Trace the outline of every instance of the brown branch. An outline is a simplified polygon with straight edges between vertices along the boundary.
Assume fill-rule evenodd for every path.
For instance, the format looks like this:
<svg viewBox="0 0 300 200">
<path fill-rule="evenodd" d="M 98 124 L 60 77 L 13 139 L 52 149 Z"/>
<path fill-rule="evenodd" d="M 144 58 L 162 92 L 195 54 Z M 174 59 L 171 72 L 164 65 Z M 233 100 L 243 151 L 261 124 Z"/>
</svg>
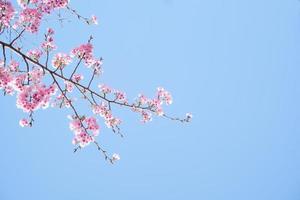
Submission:
<svg viewBox="0 0 300 200">
<path fill-rule="evenodd" d="M 10 45 L 13 45 L 14 42 L 19 39 L 26 29 L 24 28 L 17 36 L 17 37 L 13 39 L 10 43 Z"/>
</svg>

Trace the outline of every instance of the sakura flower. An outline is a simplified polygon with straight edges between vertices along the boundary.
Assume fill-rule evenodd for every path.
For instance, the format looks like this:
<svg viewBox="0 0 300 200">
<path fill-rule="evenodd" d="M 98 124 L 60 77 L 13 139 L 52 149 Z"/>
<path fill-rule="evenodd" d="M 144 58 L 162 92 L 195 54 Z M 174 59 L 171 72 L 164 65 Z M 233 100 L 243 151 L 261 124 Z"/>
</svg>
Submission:
<svg viewBox="0 0 300 200">
<path fill-rule="evenodd" d="M 163 116 L 164 112 L 162 108 L 161 107 L 157 107 L 155 111 L 155 113 L 159 116 Z"/>
<path fill-rule="evenodd" d="M 141 121 L 144 123 L 151 121 L 152 121 L 151 113 L 144 111 L 141 112 L 142 117 Z"/>
<path fill-rule="evenodd" d="M 72 77 L 72 79 L 73 81 L 78 83 L 79 81 L 83 80 L 84 76 L 83 78 L 83 75 L 79 74 L 74 74 Z"/>
<path fill-rule="evenodd" d="M 106 126 L 109 128 L 112 128 L 117 126 L 121 124 L 121 120 L 113 116 L 111 112 L 108 108 L 106 104 L 103 102 L 99 105 L 94 105 L 92 108 L 93 113 L 99 115 L 104 118 Z"/>
<path fill-rule="evenodd" d="M 157 88 L 158 95 L 158 99 L 162 100 L 163 101 L 168 105 L 172 104 L 172 97 L 170 93 L 163 88 L 159 87 L 160 88 Z"/>
<path fill-rule="evenodd" d="M 83 117 L 79 119 L 76 117 L 72 117 L 71 120 L 69 127 L 74 134 L 74 138 L 72 142 L 75 145 L 79 145 L 80 147 L 84 147 L 86 146 L 95 140 L 94 137 L 97 136 L 98 136 L 100 128 L 95 118 L 93 117 Z M 88 133 L 88 131 L 91 131 L 91 134 Z"/>
<path fill-rule="evenodd" d="M 111 93 L 112 91 L 112 90 L 109 86 L 102 84 L 98 85 L 98 86 L 101 92 L 103 92 L 105 94 Z"/>
<path fill-rule="evenodd" d="M 69 1 L 70 0 L 43 0 L 41 4 L 40 5 L 40 9 L 44 12 L 50 14 L 52 10 L 61 8 L 65 8 L 67 5 Z"/>
<path fill-rule="evenodd" d="M 82 148 L 90 144 L 90 143 L 95 141 L 94 137 L 91 136 L 84 131 L 82 130 L 77 134 L 75 135 L 73 141 L 72 139 L 72 143 L 75 145 L 79 145 Z"/>
<path fill-rule="evenodd" d="M 43 52 L 42 51 L 38 49 L 33 49 L 35 50 L 31 50 L 27 52 L 27 56 L 34 60 L 34 61 L 38 61 L 41 56 L 42 56 Z"/>
<path fill-rule="evenodd" d="M 0 0 L 0 24 L 5 27 L 8 27 L 10 25 L 10 21 L 11 21 L 14 15 L 15 11 L 11 3 L 9 2 L 11 1 L 4 0 Z"/>
<path fill-rule="evenodd" d="M 47 31 L 47 35 L 50 36 L 54 35 L 55 31 L 51 28 L 48 28 Z"/>
<path fill-rule="evenodd" d="M 19 125 L 22 127 L 26 127 L 31 125 L 30 124 L 28 120 L 26 119 L 22 119 L 19 121 Z"/>
<path fill-rule="evenodd" d="M 114 92 L 116 100 L 123 102 L 124 102 L 128 101 L 126 99 L 125 93 L 118 91 L 116 91 Z"/>
<path fill-rule="evenodd" d="M 1 67 L 0 68 L 0 89 L 4 89 L 9 86 L 9 85 L 13 80 L 13 78 L 11 74 L 8 70 L 7 68 Z"/>
<path fill-rule="evenodd" d="M 94 15 L 92 15 L 90 21 L 89 19 L 89 23 L 91 23 L 97 25 L 98 25 L 97 17 Z"/>
<path fill-rule="evenodd" d="M 19 16 L 19 19 L 16 25 L 17 26 L 18 26 L 22 25 L 26 27 L 26 30 L 32 33 L 36 33 L 37 32 L 41 22 L 42 16 L 42 14 L 39 9 L 35 8 L 26 8 L 22 10 Z"/>
<path fill-rule="evenodd" d="M 87 125 L 87 130 L 90 130 L 93 134 L 94 136 L 98 136 L 100 128 L 98 124 L 97 125 L 97 120 L 93 117 L 88 117 L 84 119 L 84 121 Z"/>
<path fill-rule="evenodd" d="M 69 55 L 62 53 L 58 53 L 53 57 L 52 62 L 52 66 L 55 68 L 63 69 L 63 68 L 71 63 L 71 57 Z"/>
<path fill-rule="evenodd" d="M 40 83 L 44 74 L 43 75 L 43 70 L 39 68 L 37 68 L 35 69 L 30 72 L 29 73 L 29 80 L 35 83 Z"/>
<path fill-rule="evenodd" d="M 41 44 L 43 45 L 41 45 L 44 50 L 48 52 L 54 50 L 56 47 L 54 43 L 53 34 L 54 36 L 54 30 L 50 28 L 49 27 L 45 36 L 45 41 Z"/>
<path fill-rule="evenodd" d="M 102 73 L 103 72 L 102 69 L 103 62 L 102 59 L 92 59 L 88 62 L 90 63 L 86 66 L 89 68 L 92 68 L 94 71 L 95 75 L 98 75 Z"/>
<path fill-rule="evenodd" d="M 37 85 L 24 86 L 21 91 L 18 95 L 17 100 L 17 107 L 21 109 L 25 112 L 30 112 L 40 108 L 45 108 L 49 105 L 50 97 L 54 94 L 56 90 L 54 89 L 56 89 L 52 84 L 48 89 L 45 85 L 39 84 L 35 84 Z"/>
<path fill-rule="evenodd" d="M 100 115 L 100 116 L 104 117 L 105 115 L 108 111 L 107 105 L 103 102 L 99 105 L 93 105 L 92 110 L 93 113 L 96 114 Z"/>
<path fill-rule="evenodd" d="M 72 92 L 74 88 L 73 82 L 72 84 L 70 81 L 64 81 L 66 88 L 66 89 L 68 92 Z"/>
<path fill-rule="evenodd" d="M 63 107 L 70 108 L 71 104 L 73 101 L 73 99 L 68 98 L 68 99 L 64 96 L 66 95 L 60 94 L 58 95 L 57 95 L 55 99 L 52 103 L 51 106 L 53 107 L 57 107 L 61 108 Z M 68 90 L 67 87 L 66 89 Z"/>
<path fill-rule="evenodd" d="M 24 82 L 28 77 L 28 75 L 26 74 L 18 74 L 20 75 L 16 75 L 13 79 L 11 83 L 13 88 L 17 91 L 20 92 L 22 91 L 24 86 L 23 87 Z"/>
<path fill-rule="evenodd" d="M 120 159 L 120 155 L 115 153 L 112 155 L 112 160 L 115 161 L 119 161 Z"/>
<path fill-rule="evenodd" d="M 83 44 L 78 47 L 74 48 L 71 52 L 71 56 L 76 57 L 80 59 L 82 59 L 84 60 L 86 65 L 88 66 L 92 64 L 94 60 L 93 59 L 93 54 L 92 56 L 93 48 L 92 44 L 88 43 L 87 44 Z"/>
<path fill-rule="evenodd" d="M 142 105 L 147 103 L 148 101 L 147 97 L 142 94 L 139 94 L 137 101 L 139 105 L 140 103 Z"/>
<path fill-rule="evenodd" d="M 106 116 L 106 118 L 105 123 L 108 128 L 112 128 L 117 126 L 121 124 L 121 120 L 117 118 L 111 116 L 109 117 Z"/>
</svg>

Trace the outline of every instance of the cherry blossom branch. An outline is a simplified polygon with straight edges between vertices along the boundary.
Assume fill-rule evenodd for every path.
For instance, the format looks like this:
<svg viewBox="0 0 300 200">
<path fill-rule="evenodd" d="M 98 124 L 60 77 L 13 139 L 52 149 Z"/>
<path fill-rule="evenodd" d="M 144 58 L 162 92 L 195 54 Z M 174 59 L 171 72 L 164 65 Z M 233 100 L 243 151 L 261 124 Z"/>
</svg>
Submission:
<svg viewBox="0 0 300 200">
<path fill-rule="evenodd" d="M 60 78 L 66 81 L 68 81 L 77 86 L 88 92 L 92 95 L 96 96 L 110 104 L 114 104 L 126 107 L 133 108 L 137 108 L 139 109 L 151 111 L 153 113 L 155 113 L 155 110 L 151 109 L 151 107 L 149 106 L 145 106 L 145 107 L 133 104 L 129 104 L 126 102 L 119 102 L 115 99 L 113 100 L 106 98 L 103 94 L 103 96 L 94 91 L 89 87 L 83 85 L 79 83 L 74 81 L 70 78 L 67 78 L 61 75 L 50 69 L 38 62 L 32 59 L 11 45 L 0 40 L 0 44 L 5 47 L 9 48 L 15 52 L 16 53 L 30 61 L 32 63 L 40 67 L 48 72 L 52 75 Z M 183 122 L 187 122 L 186 120 L 178 118 L 174 118 L 164 114 L 163 117 L 177 121 Z"/>
<path fill-rule="evenodd" d="M 136 99 L 130 103 L 127 99 L 125 93 L 103 84 L 98 86 L 98 90 L 93 89 L 93 81 L 97 75 L 102 74 L 102 58 L 98 59 L 94 57 L 92 41 L 93 37 L 91 36 L 86 44 L 81 44 L 79 47 L 73 48 L 70 54 L 62 53 L 57 53 L 51 56 L 56 48 L 53 37 L 54 35 L 54 29 L 48 28 L 41 46 L 31 50 L 25 51 L 19 46 L 23 40 L 23 36 L 25 32 L 34 33 L 38 33 L 42 21 L 45 15 L 50 15 L 54 10 L 67 9 L 79 19 L 84 21 L 88 24 L 97 24 L 96 16 L 92 16 L 91 19 L 81 16 L 76 10 L 69 7 L 69 0 L 55 0 L 57 1 L 39 0 L 30 1 L 26 0 L 17 0 L 21 10 L 17 12 L 9 0 L 0 0 L 0 25 L 1 33 L 7 33 L 9 42 L 4 41 L 1 35 L 0 42 L 2 49 L 3 61 L 0 57 L 0 89 L 4 90 L 4 94 L 8 94 L 12 95 L 17 92 L 17 107 L 29 114 L 29 120 L 25 119 L 21 119 L 19 123 L 23 127 L 32 125 L 34 121 L 33 116 L 35 110 L 42 108 L 47 108 L 50 102 L 52 106 L 71 108 L 73 115 L 69 117 L 71 121 L 69 126 L 74 135 L 73 142 L 75 146 L 74 153 L 93 142 L 99 151 L 104 155 L 105 159 L 112 163 L 120 159 L 119 154 L 114 154 L 110 157 L 95 139 L 99 133 L 100 127 L 95 116 L 100 116 L 104 121 L 107 127 L 115 133 L 123 137 L 119 126 L 122 121 L 113 115 L 114 106 L 128 109 L 141 115 L 141 121 L 145 123 L 152 120 L 152 115 L 162 117 L 174 121 L 178 121 L 183 123 L 191 121 L 192 115 L 187 113 L 185 118 L 172 117 L 166 114 L 163 109 L 163 105 L 170 105 L 172 102 L 172 97 L 170 93 L 163 88 L 157 88 L 157 92 L 154 98 L 149 98 L 142 94 L 138 95 Z M 73 90 L 89 103 L 93 116 L 80 115 L 76 107 L 75 100 L 71 94 Z M 85 85 L 81 80 L 84 78 L 82 74 L 77 74 L 81 65 L 93 70 Z M 70 65 L 76 59 L 73 69 Z M 9 59 L 6 54 L 7 49 L 10 54 Z M 59 21 L 62 19 L 59 11 Z M 51 84 L 47 84 L 49 77 Z M 48 63 L 52 57 L 52 63 Z M 55 94 L 58 89 L 58 95 Z M 14 59 L 18 56 L 18 60 Z"/>
</svg>

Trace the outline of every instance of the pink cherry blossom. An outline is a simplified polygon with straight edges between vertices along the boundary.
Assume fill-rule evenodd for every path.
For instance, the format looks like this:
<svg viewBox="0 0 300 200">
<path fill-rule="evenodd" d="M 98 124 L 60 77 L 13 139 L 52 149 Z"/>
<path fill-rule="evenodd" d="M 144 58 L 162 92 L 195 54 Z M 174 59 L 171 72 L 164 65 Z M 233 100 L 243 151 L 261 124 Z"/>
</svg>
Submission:
<svg viewBox="0 0 300 200">
<path fill-rule="evenodd" d="M 93 117 L 84 117 L 79 119 L 75 117 L 72 117 L 71 120 L 69 127 L 74 134 L 74 138 L 72 142 L 74 145 L 78 145 L 77 144 L 81 147 L 85 147 L 86 146 L 95 140 L 94 136 L 98 136 L 100 128 L 98 124 L 96 119 Z M 88 131 L 91 131 L 91 134 L 88 133 Z"/>
<path fill-rule="evenodd" d="M 12 19 L 15 13 L 15 11 L 12 5 L 9 1 L 5 0 L 0 0 L 0 25 L 6 27 L 10 26 L 10 22 Z"/>
<path fill-rule="evenodd" d="M 42 44 L 41 46 L 44 50 L 49 52 L 50 51 L 54 50 L 56 48 L 56 44 L 55 46 L 53 37 L 54 33 L 54 30 L 50 28 L 49 27 L 45 36 L 45 40 Z"/>
<path fill-rule="evenodd" d="M 139 94 L 137 98 L 136 99 L 136 103 L 138 106 L 141 105 L 148 104 L 149 99 L 144 95 L 143 94 Z"/>
<path fill-rule="evenodd" d="M 78 145 L 83 148 L 84 147 L 88 145 L 92 142 L 95 141 L 94 137 L 91 136 L 83 130 L 81 129 L 80 131 L 76 133 L 72 141 L 72 142 L 74 145 Z"/>
<path fill-rule="evenodd" d="M 92 132 L 94 136 L 98 136 L 100 127 L 99 126 L 97 123 L 97 122 L 96 118 L 92 117 L 86 117 L 84 120 L 84 121 L 87 125 L 87 130 L 93 131 Z"/>
<path fill-rule="evenodd" d="M 40 10 L 36 8 L 24 8 L 26 9 L 22 10 L 19 16 L 19 19 L 16 25 L 17 26 L 25 26 L 27 31 L 31 32 L 32 33 L 36 33 L 38 30 L 39 29 L 43 14 L 42 16 L 42 14 Z"/>
<path fill-rule="evenodd" d="M 73 82 L 72 84 L 70 81 L 64 81 L 66 88 L 66 89 L 68 92 L 72 92 L 74 88 Z"/>
<path fill-rule="evenodd" d="M 90 23 L 97 25 L 98 25 L 97 17 L 94 15 L 92 15 L 90 21 Z"/>
<path fill-rule="evenodd" d="M 151 121 L 152 121 L 151 113 L 144 111 L 141 112 L 142 117 L 141 121 L 144 123 Z"/>
<path fill-rule="evenodd" d="M 98 84 L 98 88 L 101 89 L 99 90 L 105 94 L 111 93 L 112 91 L 112 89 L 108 86 L 104 84 L 100 84 L 99 86 Z"/>
<path fill-rule="evenodd" d="M 102 59 L 96 59 L 94 58 L 90 60 L 90 64 L 86 67 L 91 68 L 94 70 L 95 75 L 99 75 L 102 74 L 103 70 L 102 72 L 102 67 L 103 63 Z"/>
<path fill-rule="evenodd" d="M 93 48 L 92 44 L 88 43 L 87 44 L 83 44 L 78 47 L 74 48 L 71 52 L 71 55 L 80 59 L 82 59 L 84 60 L 86 65 L 88 65 L 88 66 L 92 64 L 94 60 L 93 59 Z"/>
<path fill-rule="evenodd" d="M 115 161 L 119 161 L 120 159 L 120 155 L 115 153 L 112 155 L 112 160 Z"/>
<path fill-rule="evenodd" d="M 0 67 L 0 89 L 4 89 L 8 87 L 9 85 L 13 80 L 13 78 L 8 69 L 3 67 Z"/>
<path fill-rule="evenodd" d="M 35 50 L 31 50 L 27 52 L 27 56 L 28 56 L 32 59 L 36 61 L 38 61 L 42 55 L 44 53 L 42 51 L 38 49 L 33 49 Z"/>
<path fill-rule="evenodd" d="M 50 98 L 55 92 L 55 86 L 53 85 L 47 88 L 45 85 L 37 84 L 36 85 L 28 86 L 24 86 L 22 90 L 18 95 L 17 100 L 17 107 L 21 109 L 25 112 L 31 112 L 35 110 L 40 108 L 44 108 L 48 107 L 50 99 Z"/>
<path fill-rule="evenodd" d="M 22 91 L 22 90 L 24 86 L 24 82 L 27 78 L 28 81 L 28 75 L 26 74 L 21 74 L 17 75 L 13 78 L 12 85 L 15 91 L 19 92 Z"/>
<path fill-rule="evenodd" d="M 117 126 L 121 124 L 121 120 L 113 116 L 110 110 L 107 105 L 103 102 L 99 105 L 94 105 L 92 108 L 93 113 L 97 115 L 99 115 L 103 118 L 104 118 L 106 124 L 108 128 L 112 128 Z"/>
<path fill-rule="evenodd" d="M 83 75 L 79 74 L 74 74 L 72 77 L 72 79 L 73 81 L 78 83 L 79 81 L 83 80 L 84 76 L 83 78 Z"/>
<path fill-rule="evenodd" d="M 63 8 L 67 6 L 69 1 L 70 0 L 42 0 L 39 6 L 42 11 L 46 13 L 50 14 L 52 10 L 60 8 Z"/>
<path fill-rule="evenodd" d="M 172 100 L 173 102 L 171 94 L 163 88 L 159 87 L 160 88 L 157 88 L 158 95 L 158 99 L 162 100 L 163 101 L 168 105 L 172 104 Z"/>
<path fill-rule="evenodd" d="M 36 68 L 34 69 L 30 72 L 28 73 L 29 77 L 29 80 L 36 84 L 42 82 L 42 79 L 44 75 L 43 72 L 43 70 L 39 68 Z"/>
<path fill-rule="evenodd" d="M 71 61 L 72 61 L 70 56 L 66 54 L 62 53 L 58 53 L 53 57 L 52 62 L 52 66 L 55 68 L 63 69 L 63 68 L 71 63 Z"/>
<path fill-rule="evenodd" d="M 116 100 L 123 102 L 127 102 L 125 93 L 120 91 L 116 91 L 114 92 Z"/>
<path fill-rule="evenodd" d="M 28 120 L 23 118 L 23 120 L 22 118 L 19 122 L 19 124 L 21 127 L 25 127 L 30 126 L 30 124 Z"/>
</svg>

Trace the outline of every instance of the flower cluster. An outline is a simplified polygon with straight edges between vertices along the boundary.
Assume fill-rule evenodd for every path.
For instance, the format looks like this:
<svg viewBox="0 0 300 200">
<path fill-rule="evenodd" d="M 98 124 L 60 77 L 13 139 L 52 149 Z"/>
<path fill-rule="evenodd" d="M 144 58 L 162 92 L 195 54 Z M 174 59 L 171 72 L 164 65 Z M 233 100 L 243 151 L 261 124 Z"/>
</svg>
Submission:
<svg viewBox="0 0 300 200">
<path fill-rule="evenodd" d="M 19 121 L 19 125 L 22 127 L 25 127 L 30 126 L 30 122 L 26 119 L 24 118 Z"/>
<path fill-rule="evenodd" d="M 90 20 L 89 23 L 93 24 L 98 25 L 98 21 L 96 16 L 94 15 L 92 15 Z"/>
<path fill-rule="evenodd" d="M 19 19 L 15 25 L 14 25 L 15 27 L 22 26 L 26 27 L 26 30 L 32 33 L 36 33 L 37 32 L 39 27 L 41 23 L 42 17 L 43 15 L 39 9 L 35 8 L 24 8 L 26 9 L 22 10 L 19 16 Z"/>
<path fill-rule="evenodd" d="M 65 8 L 68 4 L 69 0 L 41 0 L 41 2 L 39 6 L 42 11 L 46 13 L 50 14 L 52 10 L 60 8 Z"/>
<path fill-rule="evenodd" d="M 72 77 L 72 79 L 73 81 L 78 83 L 79 82 L 82 80 L 83 80 L 84 76 L 83 78 L 83 75 L 79 74 L 74 74 Z"/>
<path fill-rule="evenodd" d="M 90 43 L 86 43 L 88 44 L 83 44 L 78 47 L 75 48 L 71 51 L 71 55 L 74 57 L 78 57 L 76 58 L 82 59 L 84 60 L 86 65 L 89 66 L 93 64 L 94 64 L 95 61 L 93 57 L 93 45 Z"/>
<path fill-rule="evenodd" d="M 31 112 L 37 109 L 42 108 L 47 108 L 49 104 L 50 98 L 51 96 L 55 94 L 56 89 L 55 85 L 51 85 L 50 87 L 46 87 L 45 85 L 39 84 L 35 84 L 37 85 L 24 86 L 22 90 L 18 95 L 17 100 L 17 107 L 21 109 L 25 112 Z"/>
<path fill-rule="evenodd" d="M 3 26 L 8 27 L 10 25 L 10 21 L 11 21 L 15 13 L 15 11 L 12 5 L 9 1 L 5 0 L 0 0 L 0 25 Z"/>
<path fill-rule="evenodd" d="M 119 161 L 121 159 L 119 154 L 114 153 L 112 156 L 112 161 Z"/>
<path fill-rule="evenodd" d="M 34 61 L 38 61 L 42 55 L 44 53 L 40 50 L 38 49 L 34 49 L 32 50 L 31 50 L 27 52 L 27 56 L 34 60 Z"/>
<path fill-rule="evenodd" d="M 158 94 L 158 99 L 162 102 L 164 102 L 168 105 L 172 104 L 172 97 L 170 93 L 163 88 L 159 87 L 157 90 L 158 92 L 157 96 Z"/>
<path fill-rule="evenodd" d="M 68 81 L 64 81 L 66 90 L 68 91 L 66 92 L 72 92 L 74 88 L 74 86 L 72 82 Z"/>
<path fill-rule="evenodd" d="M 34 68 L 32 71 L 28 72 L 28 76 L 29 80 L 30 81 L 35 84 L 38 84 L 42 82 L 42 79 L 44 75 L 43 70 L 39 68 Z"/>
<path fill-rule="evenodd" d="M 112 91 L 112 89 L 108 86 L 104 84 L 100 84 L 99 86 L 98 84 L 98 87 L 102 93 L 107 94 L 111 93 Z"/>
<path fill-rule="evenodd" d="M 53 57 L 52 62 L 52 66 L 55 68 L 63 69 L 66 66 L 70 64 L 72 60 L 70 56 L 66 54 L 62 53 L 58 53 Z"/>
<path fill-rule="evenodd" d="M 72 57 L 76 57 L 80 59 L 84 60 L 85 65 L 90 68 L 90 67 L 94 69 L 95 73 L 97 74 L 101 73 L 102 59 L 98 59 L 94 58 L 93 53 L 93 46 L 89 41 L 87 44 L 83 44 L 76 48 L 72 49 L 71 54 Z"/>
<path fill-rule="evenodd" d="M 172 97 L 170 93 L 163 88 L 159 87 L 158 89 L 157 87 L 157 97 L 153 99 L 147 98 L 145 95 L 141 94 L 140 94 L 136 100 L 135 106 L 131 109 L 135 112 L 136 112 L 140 113 L 142 117 L 141 121 L 145 123 L 146 122 L 148 122 L 152 120 L 152 112 L 158 116 L 163 116 L 164 114 L 164 112 L 162 106 L 165 102 L 166 105 L 170 105 L 172 102 Z M 150 108 L 148 109 L 142 109 L 141 107 L 146 108 Z"/>
<path fill-rule="evenodd" d="M 115 100 L 119 102 L 126 103 L 127 105 L 128 102 L 126 98 L 126 97 L 125 93 L 117 90 L 115 92 L 114 90 Z"/>
<path fill-rule="evenodd" d="M 84 147 L 86 146 L 95 140 L 95 136 L 98 136 L 100 127 L 99 126 L 97 123 L 96 119 L 93 117 L 84 117 L 80 118 L 73 116 L 69 118 L 71 119 L 71 121 L 69 126 L 71 130 L 74 134 L 74 138 L 72 142 L 75 145 L 79 145 L 80 147 Z M 89 131 L 91 131 L 91 134 L 89 134 Z"/>
<path fill-rule="evenodd" d="M 54 30 L 50 28 L 47 31 L 46 35 L 45 33 L 45 41 L 41 44 L 43 45 L 41 45 L 43 49 L 47 52 L 54 50 L 56 47 L 54 43 L 53 34 L 54 36 Z"/>
<path fill-rule="evenodd" d="M 55 9 L 61 8 L 65 8 L 68 4 L 68 0 L 18 0 L 18 4 L 23 8 L 20 12 L 18 21 L 15 23 L 13 27 L 16 28 L 20 27 L 25 27 L 28 32 L 34 33 L 38 32 L 41 22 L 42 19 L 45 14 L 49 14 Z M 6 23 L 12 18 L 14 10 L 10 4 L 11 3 L 7 3 L 9 8 L 7 13 L 5 17 L 8 19 L 4 20 L 7 22 Z"/>
<path fill-rule="evenodd" d="M 92 108 L 93 113 L 97 115 L 99 115 L 105 120 L 105 124 L 106 124 L 108 128 L 113 128 L 121 124 L 121 120 L 113 116 L 110 109 L 108 107 L 106 103 L 102 102 L 101 103 L 100 105 L 94 105 Z"/>
<path fill-rule="evenodd" d="M 17 72 L 19 69 L 19 63 L 14 60 L 11 60 L 9 66 L 9 70 L 12 72 Z"/>
<path fill-rule="evenodd" d="M 13 93 L 12 85 L 11 84 L 13 80 L 13 77 L 10 72 L 8 68 L 0 67 L 0 89 L 3 89 L 6 93 L 11 94 Z"/>
</svg>

